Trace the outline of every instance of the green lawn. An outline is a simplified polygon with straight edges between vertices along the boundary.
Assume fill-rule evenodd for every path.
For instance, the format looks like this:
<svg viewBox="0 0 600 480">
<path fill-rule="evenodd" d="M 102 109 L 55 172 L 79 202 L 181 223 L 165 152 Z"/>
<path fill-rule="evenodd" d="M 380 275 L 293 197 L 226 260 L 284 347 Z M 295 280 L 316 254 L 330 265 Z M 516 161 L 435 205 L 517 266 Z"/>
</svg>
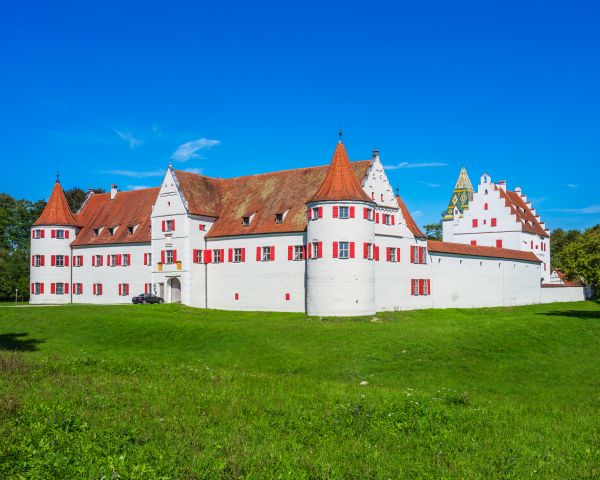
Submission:
<svg viewBox="0 0 600 480">
<path fill-rule="evenodd" d="M 600 478 L 600 304 L 584 303 L 469 310 L 433 310 L 378 314 L 374 319 L 316 319 L 297 314 L 208 311 L 176 306 L 71 306 L 47 308 L 0 308 L 0 342 L 7 351 L 0 352 L 0 478 L 68 479 L 205 478 Z"/>
</svg>

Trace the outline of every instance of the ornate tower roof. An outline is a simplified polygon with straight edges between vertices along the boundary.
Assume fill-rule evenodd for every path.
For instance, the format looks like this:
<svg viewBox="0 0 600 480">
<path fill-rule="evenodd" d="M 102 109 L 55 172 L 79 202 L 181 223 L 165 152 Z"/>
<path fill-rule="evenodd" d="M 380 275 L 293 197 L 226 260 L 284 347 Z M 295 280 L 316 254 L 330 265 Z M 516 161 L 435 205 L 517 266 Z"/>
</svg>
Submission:
<svg viewBox="0 0 600 480">
<path fill-rule="evenodd" d="M 36 226 L 45 225 L 76 226 L 77 224 L 70 209 L 60 183 L 57 179 L 49 199 L 42 213 L 33 225 Z"/>
<path fill-rule="evenodd" d="M 336 146 L 330 166 L 326 176 L 321 186 L 314 196 L 311 198 L 310 202 L 321 201 L 329 201 L 350 200 L 363 201 L 373 203 L 373 202 L 364 191 L 357 180 L 350 163 L 349 158 L 341 138 Z"/>
<path fill-rule="evenodd" d="M 472 185 L 465 167 L 462 167 L 454 189 L 444 218 L 446 220 L 453 219 L 455 206 L 459 210 L 461 217 L 468 207 L 470 200 L 472 200 L 474 191 Z"/>
</svg>

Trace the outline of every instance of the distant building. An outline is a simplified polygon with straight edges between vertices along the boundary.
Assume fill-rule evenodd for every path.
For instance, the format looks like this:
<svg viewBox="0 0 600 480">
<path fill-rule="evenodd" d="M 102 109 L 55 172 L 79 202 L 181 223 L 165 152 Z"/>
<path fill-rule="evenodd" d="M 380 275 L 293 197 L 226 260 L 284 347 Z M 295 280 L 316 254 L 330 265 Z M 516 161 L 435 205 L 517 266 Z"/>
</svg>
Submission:
<svg viewBox="0 0 600 480">
<path fill-rule="evenodd" d="M 224 179 L 214 178 L 169 168 L 159 187 L 121 193 L 114 185 L 109 193 L 89 193 L 78 213 L 71 214 L 59 182 L 55 184 L 46 208 L 31 229 L 31 303 L 130 303 L 132 296 L 144 292 L 157 294 L 169 302 L 180 302 L 195 307 L 240 310 L 296 311 L 316 315 L 370 315 L 381 310 L 530 304 L 553 300 L 542 296 L 540 280 L 549 264 L 548 232 L 520 192 L 506 192 L 504 184 L 494 185 L 486 174 L 475 193 L 463 168 L 444 222 L 444 242 L 429 241 L 417 226 L 401 198 L 394 193 L 376 150 L 370 160 L 350 162 L 342 140 L 336 146 L 330 165 Z"/>
</svg>

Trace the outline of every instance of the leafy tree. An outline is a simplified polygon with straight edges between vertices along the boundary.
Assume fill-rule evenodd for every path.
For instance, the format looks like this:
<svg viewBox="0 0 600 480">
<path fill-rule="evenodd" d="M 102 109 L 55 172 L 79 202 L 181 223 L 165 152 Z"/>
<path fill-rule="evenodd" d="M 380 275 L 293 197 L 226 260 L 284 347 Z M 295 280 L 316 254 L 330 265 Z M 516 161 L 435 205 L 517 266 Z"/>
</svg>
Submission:
<svg viewBox="0 0 600 480">
<path fill-rule="evenodd" d="M 87 194 L 82 188 L 75 187 L 64 191 L 69 206 L 72 212 L 75 213 L 79 210 L 85 200 Z M 106 191 L 101 188 L 92 189 L 94 193 L 103 193 Z"/>
<path fill-rule="evenodd" d="M 445 210 L 440 213 L 440 220 L 436 223 L 428 224 L 423 226 L 425 233 L 427 237 L 433 240 L 442 240 L 443 236 L 443 232 L 442 221 L 443 217 L 447 214 Z"/>
<path fill-rule="evenodd" d="M 561 256 L 563 264 L 563 270 L 569 279 L 576 279 L 581 278 L 585 284 L 592 286 L 593 290 L 598 294 L 600 285 L 600 224 L 586 230 L 564 248 Z"/>
<path fill-rule="evenodd" d="M 552 268 L 563 270 L 564 268 L 562 256 L 565 247 L 579 238 L 582 233 L 578 230 L 569 230 L 565 231 L 559 227 L 551 232 L 550 238 L 551 256 L 551 262 Z"/>
</svg>

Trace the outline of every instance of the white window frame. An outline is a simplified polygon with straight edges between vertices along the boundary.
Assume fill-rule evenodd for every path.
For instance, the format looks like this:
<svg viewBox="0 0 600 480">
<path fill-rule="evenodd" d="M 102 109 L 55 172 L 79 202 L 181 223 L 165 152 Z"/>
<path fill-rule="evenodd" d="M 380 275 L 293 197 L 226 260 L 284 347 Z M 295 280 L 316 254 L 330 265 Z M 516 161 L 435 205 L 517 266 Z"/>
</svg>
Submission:
<svg viewBox="0 0 600 480">
<path fill-rule="evenodd" d="M 373 260 L 374 256 L 373 255 L 374 252 L 373 243 L 366 243 L 367 247 L 367 259 L 369 260 Z"/>
<path fill-rule="evenodd" d="M 96 296 L 102 296 L 102 290 L 101 292 L 102 286 L 102 284 L 100 283 L 94 283 L 93 286 L 93 295 Z"/>
<path fill-rule="evenodd" d="M 74 296 L 75 295 L 81 295 L 82 293 L 82 284 L 80 283 L 73 283 L 72 288 Z"/>
<path fill-rule="evenodd" d="M 200 264 L 203 263 L 203 250 L 199 249 L 196 249 L 194 253 L 195 258 L 194 256 L 193 262 L 196 263 Z"/>
<path fill-rule="evenodd" d="M 40 295 L 41 293 L 41 283 L 37 282 L 35 283 L 34 284 L 34 290 L 33 294 L 36 295 Z"/>
<path fill-rule="evenodd" d="M 429 295 L 429 292 L 428 283 L 427 279 L 423 279 L 423 295 L 425 296 Z"/>
<path fill-rule="evenodd" d="M 78 255 L 74 255 L 73 258 L 73 266 L 76 267 L 81 267 L 83 263 L 83 259 L 82 256 Z"/>
<path fill-rule="evenodd" d="M 341 219 L 346 219 L 350 218 L 349 213 L 349 207 L 347 206 L 339 206 L 338 217 Z"/>
<path fill-rule="evenodd" d="M 55 238 L 58 239 L 64 239 L 65 237 L 65 230 L 61 229 L 57 229 L 59 230 L 56 230 Z"/>
<path fill-rule="evenodd" d="M 96 259 L 95 262 L 95 266 L 98 267 L 102 266 L 102 259 L 103 257 L 104 256 L 96 254 L 98 255 L 95 255 Z"/>
<path fill-rule="evenodd" d="M 394 263 L 398 261 L 396 257 L 397 255 L 397 251 L 396 247 L 389 247 L 389 258 L 390 262 L 394 262 Z"/>
<path fill-rule="evenodd" d="M 313 242 L 312 241 L 312 246 L 311 259 L 318 259 L 319 257 L 319 242 L 317 241 Z"/>
<path fill-rule="evenodd" d="M 55 284 L 55 294 L 58 295 L 64 295 L 64 283 L 60 282 Z"/>
<path fill-rule="evenodd" d="M 165 232 L 173 232 L 174 230 L 174 220 L 172 219 L 168 220 L 165 220 Z"/>
<path fill-rule="evenodd" d="M 417 279 L 412 279 L 412 292 L 413 296 L 419 296 L 419 280 Z"/>
<path fill-rule="evenodd" d="M 367 208 L 367 220 L 369 221 L 373 221 L 374 219 L 374 209 L 370 208 Z"/>
<path fill-rule="evenodd" d="M 63 267 L 65 266 L 64 257 L 66 256 L 62 255 L 55 255 L 55 266 L 58 267 Z"/>
<path fill-rule="evenodd" d="M 173 249 L 167 249 L 169 250 L 165 250 L 165 264 L 172 264 L 174 263 L 173 258 Z"/>
<path fill-rule="evenodd" d="M 33 238 L 36 239 L 40 239 L 41 237 L 41 229 L 35 229 Z"/>
<path fill-rule="evenodd" d="M 296 245 L 295 247 L 294 245 L 293 257 L 294 261 L 299 261 L 304 260 L 304 246 L 302 245 Z"/>
<path fill-rule="evenodd" d="M 34 255 L 34 265 L 35 267 L 39 267 L 43 265 L 41 265 L 41 260 L 42 256 L 40 255 Z"/>
<path fill-rule="evenodd" d="M 212 263 L 222 263 L 223 261 L 223 259 L 221 257 L 221 250 L 219 249 L 213 249 L 212 252 Z"/>
<path fill-rule="evenodd" d="M 242 248 L 234 248 L 233 251 L 233 262 L 236 263 L 241 263 L 242 261 Z"/>
<path fill-rule="evenodd" d="M 121 287 L 121 294 L 118 296 L 128 296 L 128 292 L 126 294 L 126 286 L 128 291 L 128 284 L 129 283 L 120 283 Z"/>
<path fill-rule="evenodd" d="M 341 259 L 349 259 L 350 253 L 350 242 L 344 241 L 340 241 L 342 242 L 338 242 L 338 258 Z"/>
<path fill-rule="evenodd" d="M 110 266 L 113 267 L 117 266 L 117 255 L 115 254 L 111 254 L 110 257 Z"/>
<path fill-rule="evenodd" d="M 384 213 L 383 216 L 383 223 L 386 225 L 391 225 L 391 214 L 388 214 Z"/>
<path fill-rule="evenodd" d="M 311 219 L 314 220 L 320 219 L 319 218 L 319 207 L 312 207 L 312 214 Z"/>
<path fill-rule="evenodd" d="M 269 246 L 262 246 L 261 249 L 261 261 L 266 262 L 271 261 L 271 247 Z"/>
<path fill-rule="evenodd" d="M 129 262 L 129 258 L 128 254 L 123 254 L 122 257 L 123 261 L 122 262 L 122 266 L 130 266 Z"/>
</svg>

